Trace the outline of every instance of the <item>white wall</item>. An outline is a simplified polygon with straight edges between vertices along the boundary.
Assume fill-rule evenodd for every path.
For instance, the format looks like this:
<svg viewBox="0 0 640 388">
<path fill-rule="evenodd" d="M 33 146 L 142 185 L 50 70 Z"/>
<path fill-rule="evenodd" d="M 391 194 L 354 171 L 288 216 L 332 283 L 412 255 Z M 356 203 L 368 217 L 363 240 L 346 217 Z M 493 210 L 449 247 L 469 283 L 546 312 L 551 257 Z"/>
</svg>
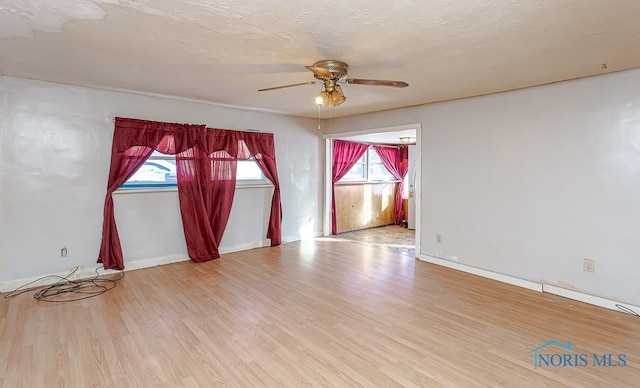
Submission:
<svg viewBox="0 0 640 388">
<path fill-rule="evenodd" d="M 637 305 L 640 301 L 638 282 L 640 269 L 640 69 L 492 95 L 333 120 L 333 132 L 339 132 L 422 122 L 422 254 L 457 259 L 461 263 L 495 272 L 538 282 L 543 281 Z M 582 261 L 586 257 L 596 260 L 595 273 L 583 272 Z M 442 244 L 435 244 L 435 233 L 442 233 Z"/>
<path fill-rule="evenodd" d="M 114 116 L 129 117 L 169 122 L 203 123 L 212 127 L 234 129 L 254 128 L 275 134 L 277 163 L 281 186 L 283 213 L 283 240 L 288 241 L 300 239 L 301 233 L 316 234 L 321 230 L 322 159 L 316 121 L 253 111 L 241 110 L 190 101 L 84 88 L 0 76 L 0 234 L 0 282 L 65 271 L 74 265 L 83 265 L 86 269 L 95 267 L 101 239 L 103 205 L 109 168 Z M 176 191 L 170 192 L 115 194 L 116 216 L 126 263 L 163 257 L 187 257 L 178 206 Z M 265 239 L 273 188 L 237 189 L 230 219 L 221 246 L 222 252 L 262 245 Z M 62 259 L 59 252 L 62 247 L 68 248 L 68 256 Z"/>
</svg>

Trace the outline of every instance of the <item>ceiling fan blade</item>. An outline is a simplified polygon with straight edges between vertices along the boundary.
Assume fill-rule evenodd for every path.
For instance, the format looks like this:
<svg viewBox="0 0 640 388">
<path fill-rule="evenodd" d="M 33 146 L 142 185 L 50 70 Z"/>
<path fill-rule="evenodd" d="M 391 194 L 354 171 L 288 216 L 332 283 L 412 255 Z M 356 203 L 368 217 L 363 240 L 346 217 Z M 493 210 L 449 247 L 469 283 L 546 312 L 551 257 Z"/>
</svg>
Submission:
<svg viewBox="0 0 640 388">
<path fill-rule="evenodd" d="M 313 81 L 308 81 L 310 82 L 305 82 L 293 84 L 286 85 L 274 87 L 260 89 L 257 91 L 268 91 L 273 90 L 286 88 L 298 86 L 307 85 L 313 85 L 317 83 Z"/>
<path fill-rule="evenodd" d="M 305 66 L 308 70 L 319 76 L 323 78 L 331 79 L 333 78 L 333 74 L 327 69 L 323 67 L 311 66 Z"/>
<path fill-rule="evenodd" d="M 373 86 L 385 86 L 401 88 L 407 87 L 408 83 L 402 81 L 382 80 L 354 79 L 350 78 L 343 81 L 349 84 L 355 84 Z"/>
</svg>

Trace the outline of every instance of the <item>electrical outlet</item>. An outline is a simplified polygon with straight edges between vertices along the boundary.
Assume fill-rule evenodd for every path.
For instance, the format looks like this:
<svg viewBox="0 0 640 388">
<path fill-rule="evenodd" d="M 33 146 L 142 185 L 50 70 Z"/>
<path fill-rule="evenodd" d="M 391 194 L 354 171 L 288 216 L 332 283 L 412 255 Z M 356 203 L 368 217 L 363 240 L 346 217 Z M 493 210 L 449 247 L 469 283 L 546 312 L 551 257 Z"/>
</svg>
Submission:
<svg viewBox="0 0 640 388">
<path fill-rule="evenodd" d="M 438 244 L 442 243 L 442 234 L 438 233 L 437 233 L 435 237 L 435 242 Z"/>
<path fill-rule="evenodd" d="M 61 257 L 66 257 L 68 252 L 68 249 L 66 247 L 62 247 L 64 248 L 61 248 L 60 253 Z"/>
<path fill-rule="evenodd" d="M 583 271 L 588 272 L 595 272 L 595 260 L 586 258 L 584 258 L 583 261 Z"/>
<path fill-rule="evenodd" d="M 70 268 L 71 273 L 68 278 L 71 279 L 78 279 L 82 276 L 81 273 L 81 272 L 84 268 L 84 266 L 82 265 L 75 265 Z"/>
</svg>

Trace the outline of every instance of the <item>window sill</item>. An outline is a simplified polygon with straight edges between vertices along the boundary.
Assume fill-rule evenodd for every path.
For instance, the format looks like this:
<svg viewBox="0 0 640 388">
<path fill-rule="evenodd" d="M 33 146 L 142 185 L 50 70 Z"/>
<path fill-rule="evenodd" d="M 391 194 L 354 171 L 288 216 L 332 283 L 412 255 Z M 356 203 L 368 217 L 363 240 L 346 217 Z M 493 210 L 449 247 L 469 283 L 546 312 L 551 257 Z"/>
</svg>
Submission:
<svg viewBox="0 0 640 388">
<path fill-rule="evenodd" d="M 114 194 L 131 194 L 142 193 L 165 192 L 177 192 L 177 187 L 148 187 L 150 188 L 145 188 L 119 189 L 115 191 L 114 190 Z"/>
<path fill-rule="evenodd" d="M 399 180 L 390 180 L 388 181 L 357 181 L 337 182 L 335 184 L 336 186 L 347 185 L 358 185 L 377 184 L 398 183 L 402 182 Z"/>
<path fill-rule="evenodd" d="M 147 188 L 125 189 L 119 189 L 113 192 L 115 194 L 129 194 L 148 193 L 171 192 L 177 192 L 178 190 L 177 186 L 173 187 L 169 187 Z M 237 184 L 235 189 L 265 188 L 274 188 L 273 184 L 255 183 L 257 184 Z"/>
</svg>

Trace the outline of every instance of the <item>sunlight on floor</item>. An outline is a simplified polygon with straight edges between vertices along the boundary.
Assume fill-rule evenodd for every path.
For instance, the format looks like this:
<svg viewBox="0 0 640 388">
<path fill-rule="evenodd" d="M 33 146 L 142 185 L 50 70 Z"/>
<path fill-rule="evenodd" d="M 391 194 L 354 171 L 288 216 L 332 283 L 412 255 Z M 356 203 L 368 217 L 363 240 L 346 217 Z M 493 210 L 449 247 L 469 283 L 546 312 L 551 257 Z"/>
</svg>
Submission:
<svg viewBox="0 0 640 388">
<path fill-rule="evenodd" d="M 413 256 L 415 255 L 415 230 L 412 230 L 394 225 L 392 226 L 380 227 L 355 231 L 351 232 L 341 233 L 335 236 L 328 237 L 328 239 L 356 243 L 396 251 L 396 252 Z"/>
</svg>

